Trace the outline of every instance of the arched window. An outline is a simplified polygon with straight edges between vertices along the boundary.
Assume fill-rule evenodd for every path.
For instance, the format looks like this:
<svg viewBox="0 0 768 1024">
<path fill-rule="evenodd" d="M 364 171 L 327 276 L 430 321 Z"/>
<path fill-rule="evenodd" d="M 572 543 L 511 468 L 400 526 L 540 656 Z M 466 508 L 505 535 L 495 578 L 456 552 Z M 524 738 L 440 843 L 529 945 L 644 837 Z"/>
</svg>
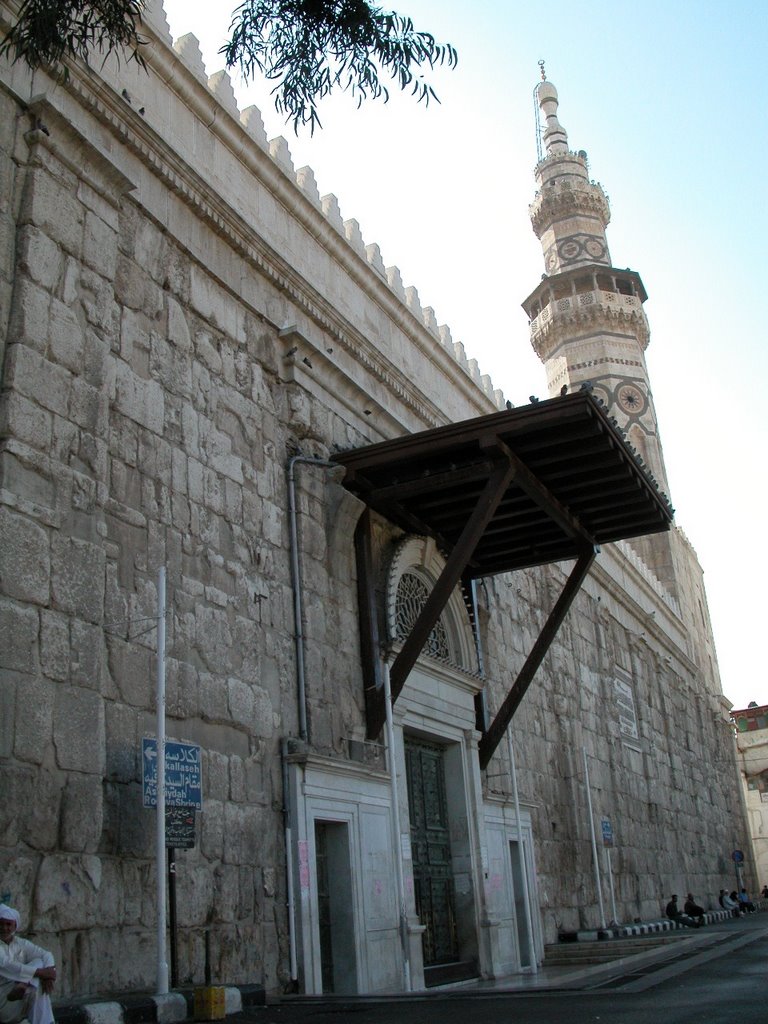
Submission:
<svg viewBox="0 0 768 1024">
<path fill-rule="evenodd" d="M 408 637 L 444 566 L 444 561 L 431 538 L 411 537 L 401 542 L 393 556 L 388 578 L 387 622 L 390 642 L 403 643 Z M 435 660 L 474 675 L 478 674 L 477 653 L 474 636 L 466 603 L 461 588 L 456 587 L 422 650 L 421 656 Z"/>
</svg>

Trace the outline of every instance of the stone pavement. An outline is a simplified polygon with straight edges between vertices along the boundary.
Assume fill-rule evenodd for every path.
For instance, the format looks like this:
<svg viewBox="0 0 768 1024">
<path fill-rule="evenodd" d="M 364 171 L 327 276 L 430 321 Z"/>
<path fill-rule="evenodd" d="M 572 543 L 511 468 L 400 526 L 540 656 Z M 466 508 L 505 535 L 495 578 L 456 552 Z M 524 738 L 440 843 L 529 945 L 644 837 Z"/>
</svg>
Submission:
<svg viewBox="0 0 768 1024">
<path fill-rule="evenodd" d="M 763 913 L 750 914 L 738 919 L 723 911 L 711 911 L 706 914 L 708 925 L 699 929 L 677 927 L 668 921 L 651 922 L 600 931 L 601 944 L 608 948 L 615 941 L 627 947 L 626 937 L 671 932 L 678 938 L 651 949 L 646 947 L 604 963 L 543 966 L 535 973 L 510 975 L 502 978 L 462 982 L 414 993 L 358 995 L 284 996 L 269 997 L 269 1003 L 286 1005 L 304 1002 L 323 1005 L 410 1000 L 433 1000 L 459 993 L 463 996 L 566 990 L 596 986 L 615 976 L 651 970 L 740 939 L 751 932 L 762 933 L 768 926 L 768 917 Z M 76 1000 L 54 1006 L 57 1024 L 174 1024 L 194 1020 L 194 989 L 190 988 L 163 995 L 137 994 Z M 229 1016 L 266 1005 L 268 1001 L 263 987 L 253 985 L 225 986 L 226 1012 Z M 599 933 L 578 932 L 578 942 L 588 942 Z M 768 901 L 760 901 L 763 909 L 768 909 Z"/>
</svg>

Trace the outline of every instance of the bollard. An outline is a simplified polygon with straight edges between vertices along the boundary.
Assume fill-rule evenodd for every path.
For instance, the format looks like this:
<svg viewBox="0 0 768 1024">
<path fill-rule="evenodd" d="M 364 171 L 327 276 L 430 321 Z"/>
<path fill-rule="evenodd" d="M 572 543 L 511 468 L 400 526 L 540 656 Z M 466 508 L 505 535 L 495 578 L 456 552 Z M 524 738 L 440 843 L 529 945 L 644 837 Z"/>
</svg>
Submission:
<svg viewBox="0 0 768 1024">
<path fill-rule="evenodd" d="M 211 961 L 210 930 L 205 931 L 205 985 L 194 990 L 194 1021 L 210 1021 L 223 1020 L 226 1015 L 225 987 L 221 986 L 211 986 Z"/>
</svg>

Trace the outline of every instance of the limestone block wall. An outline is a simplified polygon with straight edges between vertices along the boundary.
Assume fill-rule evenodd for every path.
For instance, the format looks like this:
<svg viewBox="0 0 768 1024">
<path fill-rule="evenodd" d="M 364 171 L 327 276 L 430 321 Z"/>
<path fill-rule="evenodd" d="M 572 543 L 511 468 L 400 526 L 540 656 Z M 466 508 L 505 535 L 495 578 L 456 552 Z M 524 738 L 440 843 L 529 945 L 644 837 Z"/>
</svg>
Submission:
<svg viewBox="0 0 768 1024">
<path fill-rule="evenodd" d="M 592 575 L 573 607 L 513 722 L 521 799 L 532 807 L 533 831 L 537 841 L 539 887 L 546 939 L 551 942 L 559 931 L 599 926 L 588 816 L 586 781 L 588 771 L 598 837 L 601 817 L 610 818 L 616 839 L 612 855 L 617 916 L 620 921 L 653 918 L 663 911 L 663 895 L 675 890 L 695 891 L 708 907 L 732 876 L 730 853 L 745 831 L 732 769 L 732 736 L 725 716 L 716 710 L 695 666 L 636 602 L 633 609 L 619 592 L 620 601 Z M 502 685 L 520 666 L 533 641 L 533 625 L 543 621 L 542 610 L 550 608 L 566 576 L 555 566 L 541 573 L 487 581 L 481 592 L 485 599 L 486 656 L 492 712 L 504 697 Z M 508 789 L 507 751 L 499 747 L 485 779 L 492 792 Z M 602 888 L 608 921 L 612 916 L 607 878 Z M 625 708 L 628 686 L 634 711 L 634 729 Z"/>
<path fill-rule="evenodd" d="M 149 6 L 148 74 L 115 63 L 93 71 L 73 66 L 68 82 L 56 84 L 17 66 L 0 68 L 0 719 L 0 886 L 61 961 L 61 995 L 152 987 L 154 975 L 154 816 L 141 806 L 140 741 L 154 731 L 156 573 L 163 564 L 168 573 L 168 735 L 202 747 L 204 810 L 198 817 L 196 849 L 179 854 L 180 980 L 202 980 L 205 928 L 213 930 L 214 980 L 284 986 L 288 973 L 280 741 L 299 734 L 286 465 L 296 452 L 323 460 L 331 451 L 503 407 L 503 397 L 382 256 L 339 211 L 335 197 L 318 198 L 310 169 L 294 172 L 285 140 L 266 141 L 257 111 L 238 112 L 227 76 L 207 77 L 192 36 L 171 43 L 160 7 Z M 583 745 L 621 842 L 620 913 L 657 913 L 656 885 L 717 892 L 721 852 L 737 825 L 730 791 L 717 774 L 721 727 L 705 710 L 681 618 L 629 559 L 618 553 L 587 588 L 516 719 L 522 795 L 531 804 L 547 936 L 594 913 L 579 754 Z M 364 730 L 352 529 L 359 509 L 328 468 L 296 465 L 309 742 L 314 753 L 344 758 Z M 562 583 L 555 568 L 488 581 L 480 589 L 490 706 L 496 708 Z M 634 689 L 638 736 L 632 745 L 620 740 L 611 711 L 617 665 Z M 398 532 L 379 525 L 376 556 L 383 578 Z M 508 792 L 508 772 L 502 751 L 486 786 Z"/>
</svg>

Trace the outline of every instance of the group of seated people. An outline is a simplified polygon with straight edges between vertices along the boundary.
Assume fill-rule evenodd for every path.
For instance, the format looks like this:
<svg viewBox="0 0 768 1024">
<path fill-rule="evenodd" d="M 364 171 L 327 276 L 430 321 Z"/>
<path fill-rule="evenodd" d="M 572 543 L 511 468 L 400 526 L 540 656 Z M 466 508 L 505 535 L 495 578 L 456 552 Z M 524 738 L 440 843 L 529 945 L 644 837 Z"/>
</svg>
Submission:
<svg viewBox="0 0 768 1024">
<path fill-rule="evenodd" d="M 701 927 L 704 923 L 704 909 L 697 904 L 692 894 L 688 893 L 682 911 L 678 905 L 678 895 L 673 895 L 666 906 L 666 916 L 676 922 L 689 927 Z M 738 893 L 735 889 L 729 894 L 726 889 L 721 889 L 718 900 L 720 906 L 724 909 L 729 911 L 735 916 L 740 917 L 747 913 L 753 913 L 757 909 L 754 902 L 750 900 L 746 889 L 742 888 Z M 768 884 L 761 891 L 761 896 L 768 897 Z"/>
</svg>

